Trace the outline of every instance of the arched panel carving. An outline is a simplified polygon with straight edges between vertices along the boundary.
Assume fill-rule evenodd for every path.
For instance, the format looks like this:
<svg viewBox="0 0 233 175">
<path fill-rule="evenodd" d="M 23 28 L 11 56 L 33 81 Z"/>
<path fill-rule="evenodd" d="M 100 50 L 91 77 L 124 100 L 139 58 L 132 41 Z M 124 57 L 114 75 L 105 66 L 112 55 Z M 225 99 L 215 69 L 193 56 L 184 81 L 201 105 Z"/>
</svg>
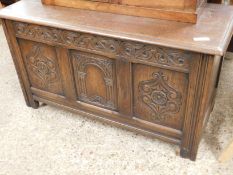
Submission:
<svg viewBox="0 0 233 175">
<path fill-rule="evenodd" d="M 78 99 L 81 101 L 85 102 L 112 109 L 116 109 L 115 96 L 115 90 L 114 77 L 115 71 L 114 64 L 113 60 L 103 57 L 87 53 L 79 52 L 73 52 L 71 53 L 73 60 L 74 69 L 75 71 L 76 83 L 78 94 Z M 87 70 L 88 66 L 93 66 L 97 68 L 102 71 L 102 76 L 105 88 L 106 89 L 105 96 L 100 96 L 102 95 L 97 94 L 90 96 L 88 94 L 87 89 Z"/>
</svg>

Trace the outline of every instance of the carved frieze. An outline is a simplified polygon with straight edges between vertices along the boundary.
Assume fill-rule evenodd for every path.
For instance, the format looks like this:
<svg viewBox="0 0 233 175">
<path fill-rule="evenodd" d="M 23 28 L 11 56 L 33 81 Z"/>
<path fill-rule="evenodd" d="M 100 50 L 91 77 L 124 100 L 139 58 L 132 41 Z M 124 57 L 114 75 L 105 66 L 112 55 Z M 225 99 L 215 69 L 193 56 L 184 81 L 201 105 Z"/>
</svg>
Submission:
<svg viewBox="0 0 233 175">
<path fill-rule="evenodd" d="M 151 109 L 151 117 L 150 115 L 151 120 L 158 121 L 163 121 L 171 117 L 175 114 L 179 112 L 182 104 L 182 94 L 179 92 L 168 83 L 168 78 L 161 72 L 156 72 L 151 76 L 153 76 L 153 80 L 141 81 L 139 84 L 139 91 L 140 97 L 139 97 L 142 102 Z"/>
<path fill-rule="evenodd" d="M 17 36 L 33 40 L 37 40 L 41 42 L 51 43 L 57 45 L 61 45 L 65 46 L 69 48 L 73 48 L 96 53 L 118 59 L 124 59 L 132 62 L 136 62 L 140 61 L 144 63 L 151 63 L 155 64 L 174 68 L 187 71 L 189 67 L 189 63 L 190 53 L 187 53 L 184 51 L 162 47 L 146 44 L 135 42 L 94 35 L 76 32 L 58 29 L 48 27 L 29 24 L 18 22 L 14 22 L 14 26 L 15 30 Z"/>
<path fill-rule="evenodd" d="M 77 84 L 79 100 L 89 103 L 108 108 L 113 109 L 115 109 L 114 92 L 114 86 L 113 81 L 114 83 L 113 66 L 113 61 L 109 59 L 103 58 L 99 56 L 96 56 L 91 54 L 79 52 L 72 52 L 72 57 L 74 61 L 74 69 L 75 71 Z M 90 65 L 94 66 L 96 67 L 102 71 L 103 75 L 103 77 L 106 89 L 106 96 L 104 97 L 97 95 L 99 94 L 92 96 L 88 96 L 87 88 L 86 86 L 87 70 L 87 66 L 89 66 Z"/>
</svg>

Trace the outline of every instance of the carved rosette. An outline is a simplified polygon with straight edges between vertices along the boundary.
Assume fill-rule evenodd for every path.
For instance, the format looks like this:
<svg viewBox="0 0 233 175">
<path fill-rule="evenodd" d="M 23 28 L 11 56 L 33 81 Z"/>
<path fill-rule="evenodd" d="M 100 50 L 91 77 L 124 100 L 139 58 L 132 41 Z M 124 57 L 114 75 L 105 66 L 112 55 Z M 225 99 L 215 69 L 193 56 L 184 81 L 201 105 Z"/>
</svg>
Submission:
<svg viewBox="0 0 233 175">
<path fill-rule="evenodd" d="M 145 81 L 141 81 L 139 84 L 139 89 L 140 99 L 144 104 L 150 108 L 152 112 L 151 113 L 150 119 L 153 121 L 163 121 L 171 117 L 175 114 L 179 112 L 182 104 L 182 94 L 169 85 L 167 77 L 161 72 L 157 72 L 159 73 L 153 73 L 153 79 L 151 80 Z"/>
<path fill-rule="evenodd" d="M 84 53 L 78 52 L 79 53 L 73 52 L 72 55 L 73 59 L 75 59 L 75 67 L 78 86 L 79 96 L 80 100 L 85 102 L 90 103 L 101 106 L 106 107 L 111 109 L 115 109 L 115 105 L 114 98 L 113 93 L 114 95 L 113 74 L 113 62 L 112 60 L 103 58 L 99 56 L 95 56 L 91 54 Z M 96 95 L 91 97 L 87 95 L 86 80 L 87 73 L 86 70 L 88 65 L 92 65 L 99 68 L 103 73 L 104 76 L 103 76 L 106 88 L 106 97 L 107 98 Z"/>
<path fill-rule="evenodd" d="M 103 55 L 125 60 L 132 61 L 130 62 L 136 61 L 136 62 L 140 61 L 157 64 L 157 65 L 168 66 L 175 68 L 181 69 L 187 71 L 189 67 L 189 61 L 190 53 L 187 53 L 184 51 L 174 49 L 170 49 L 147 44 L 116 39 L 94 35 L 64 30 L 41 26 L 29 24 L 18 22 L 14 22 L 14 26 L 17 37 L 23 37 L 28 39 L 37 40 L 41 42 L 51 43 L 61 45 L 68 47 L 80 49 L 91 52 L 96 52 Z"/>
<path fill-rule="evenodd" d="M 30 69 L 29 73 L 30 72 L 34 73 L 36 77 L 38 77 L 41 81 L 41 86 L 44 88 L 48 88 L 50 84 L 55 82 L 59 79 L 57 74 L 56 65 L 53 60 L 43 55 L 44 54 L 43 50 L 43 46 L 39 45 L 35 45 L 26 57 L 26 59 L 29 70 Z"/>
</svg>

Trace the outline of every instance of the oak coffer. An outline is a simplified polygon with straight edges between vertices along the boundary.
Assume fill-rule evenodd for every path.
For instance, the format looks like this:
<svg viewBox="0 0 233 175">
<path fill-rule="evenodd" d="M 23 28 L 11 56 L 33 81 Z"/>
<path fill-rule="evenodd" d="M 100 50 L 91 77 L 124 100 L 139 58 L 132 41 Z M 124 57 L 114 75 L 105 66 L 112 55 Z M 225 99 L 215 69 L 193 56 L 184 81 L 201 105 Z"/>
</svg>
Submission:
<svg viewBox="0 0 233 175">
<path fill-rule="evenodd" d="M 76 112 L 82 115 L 87 116 L 129 129 L 179 145 L 181 156 L 195 160 L 203 129 L 213 108 L 215 95 L 224 54 L 232 34 L 233 24 L 233 7 L 218 5 L 206 5 L 202 15 L 196 25 L 185 23 L 175 22 L 105 13 L 60 7 L 46 6 L 37 1 L 21 1 L 0 11 L 0 15 L 27 105 L 34 108 L 39 108 L 39 102 L 54 105 Z"/>
<path fill-rule="evenodd" d="M 77 8 L 84 9 L 99 11 L 113 13 L 117 13 L 121 14 L 138 16 L 155 18 L 162 19 L 179 21 L 186 22 L 196 23 L 198 17 L 201 13 L 206 3 L 206 0 L 143 0 L 87 0 L 41 0 L 44 4 L 49 5 L 55 5 L 60 6 Z"/>
</svg>

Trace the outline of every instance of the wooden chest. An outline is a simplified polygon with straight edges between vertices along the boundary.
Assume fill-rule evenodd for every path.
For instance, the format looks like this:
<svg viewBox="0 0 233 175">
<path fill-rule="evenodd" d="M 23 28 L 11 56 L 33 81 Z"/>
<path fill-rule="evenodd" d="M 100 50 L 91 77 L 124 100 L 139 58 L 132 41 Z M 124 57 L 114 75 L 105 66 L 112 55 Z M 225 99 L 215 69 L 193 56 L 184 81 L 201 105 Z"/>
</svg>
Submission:
<svg viewBox="0 0 233 175">
<path fill-rule="evenodd" d="M 106 12 L 138 16 L 155 18 L 162 19 L 179 21 L 186 22 L 196 23 L 198 15 L 200 14 L 207 0 L 148 0 L 144 1 L 140 0 L 42 0 L 43 3 L 47 5 L 53 5 L 76 8 L 92 10 Z"/>
<path fill-rule="evenodd" d="M 3 24 L 27 105 L 34 108 L 38 108 L 40 102 L 57 106 L 90 117 L 170 142 L 179 145 L 181 150 L 181 156 L 195 160 L 202 132 L 214 105 L 214 99 L 220 73 L 222 60 L 231 36 L 233 27 L 233 7 L 217 5 L 210 5 L 206 6 L 202 16 L 196 25 L 185 23 L 167 21 L 104 13 L 75 9 L 43 6 L 38 2 L 21 1 L 0 11 Z M 221 26 L 216 26 L 221 20 Z"/>
</svg>

